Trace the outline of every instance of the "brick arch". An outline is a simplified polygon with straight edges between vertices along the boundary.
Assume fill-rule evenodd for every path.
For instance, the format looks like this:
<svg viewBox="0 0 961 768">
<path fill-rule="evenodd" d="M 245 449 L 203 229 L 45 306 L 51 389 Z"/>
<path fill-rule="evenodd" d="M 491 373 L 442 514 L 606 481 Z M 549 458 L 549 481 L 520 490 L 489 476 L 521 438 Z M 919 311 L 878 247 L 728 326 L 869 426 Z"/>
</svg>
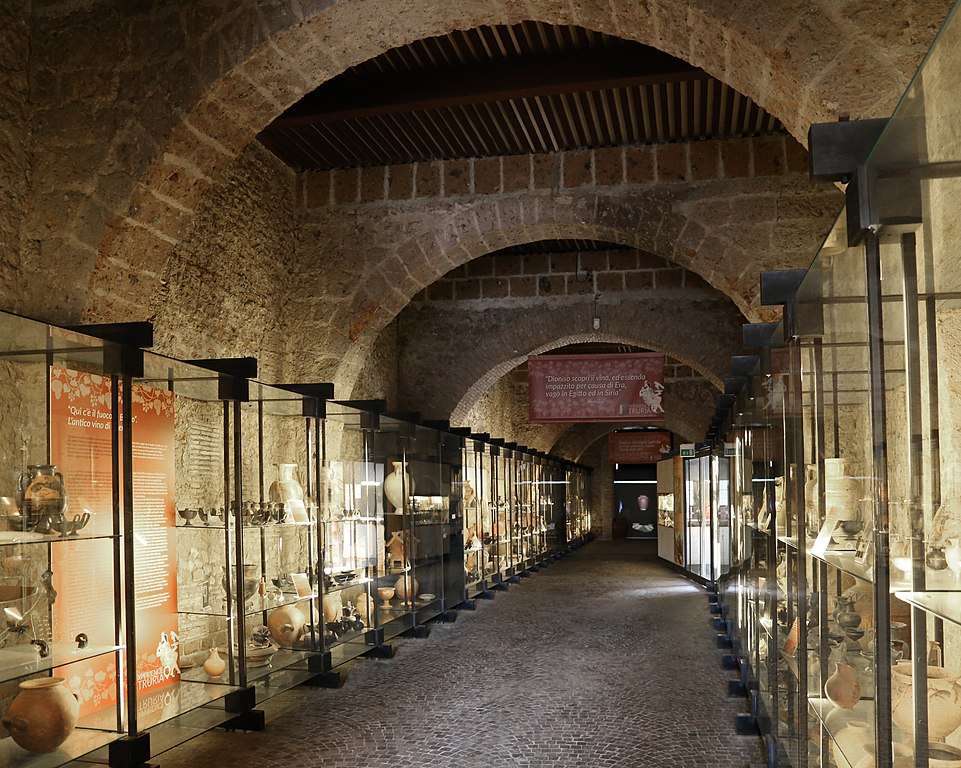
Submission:
<svg viewBox="0 0 961 768">
<path fill-rule="evenodd" d="M 332 327 L 350 328 L 349 341 L 341 352 L 327 351 L 338 360 L 334 381 L 342 391 L 350 392 L 365 368 L 371 347 L 382 332 L 407 306 L 417 292 L 455 268 L 498 249 L 544 239 L 586 239 L 625 245 L 653 254 L 689 270 L 718 290 L 708 292 L 729 300 L 724 313 L 726 320 L 737 313 L 739 322 L 773 319 L 756 307 L 757 273 L 772 266 L 765 259 L 777 259 L 779 254 L 748 253 L 734 243 L 707 233 L 707 228 L 691 216 L 673 212 L 671 194 L 639 194 L 611 196 L 593 192 L 567 195 L 564 201 L 547 203 L 542 196 L 523 194 L 457 205 L 439 219 L 436 231 L 413 238 L 386 252 L 353 289 L 352 301 L 335 307 L 330 320 Z M 716 368 L 674 344 L 664 345 L 655 334 L 639 344 L 667 352 L 717 382 L 723 378 L 726 363 Z M 322 269 L 317 274 L 319 282 L 328 278 Z M 622 339 L 620 343 L 639 343 Z"/>
<path fill-rule="evenodd" d="M 705 0 L 663 0 L 654 4 L 609 0 L 564 4 L 548 0 L 516 0 L 507 6 L 496 3 L 437 3 L 432 0 L 408 0 L 401 11 L 391 0 L 349 0 L 320 7 L 292 1 L 262 9 L 236 8 L 218 18 L 205 17 L 206 9 L 173 17 L 170 36 L 144 19 L 139 27 L 150 29 L 162 52 L 160 61 L 144 61 L 139 96 L 146 118 L 121 125 L 88 170 L 93 183 L 88 210 L 63 223 L 62 244 L 77 265 L 74 280 L 90 277 L 82 311 L 87 319 L 118 320 L 135 318 L 161 286 L 159 265 L 169 258 L 211 182 L 271 120 L 312 89 L 343 71 L 388 49 L 457 29 L 527 20 L 576 25 L 650 45 L 696 64 L 776 114 L 802 144 L 810 122 L 834 118 L 839 109 L 857 117 L 885 111 L 894 103 L 945 14 L 948 0 L 919 0 L 906 11 L 914 25 L 878 25 L 873 15 L 847 11 L 833 0 L 820 0 L 783 7 L 766 0 L 740 3 L 715 15 Z M 184 29 L 211 29 L 213 40 L 206 48 L 199 35 L 182 50 Z"/>
<path fill-rule="evenodd" d="M 487 372 L 469 386 L 450 413 L 449 419 L 453 425 L 465 425 L 468 414 L 484 394 L 494 383 L 526 361 L 528 355 L 544 354 L 568 345 L 595 342 L 621 344 L 644 347 L 658 352 L 662 352 L 691 367 L 710 381 L 718 391 L 722 388 L 723 373 L 719 376 L 717 372 L 705 368 L 702 361 L 689 357 L 681 351 L 670 349 L 649 340 L 625 335 L 606 333 L 576 333 L 556 338 L 543 344 L 531 347 L 522 354 L 515 356 L 506 356 L 501 360 L 493 362 Z"/>
</svg>

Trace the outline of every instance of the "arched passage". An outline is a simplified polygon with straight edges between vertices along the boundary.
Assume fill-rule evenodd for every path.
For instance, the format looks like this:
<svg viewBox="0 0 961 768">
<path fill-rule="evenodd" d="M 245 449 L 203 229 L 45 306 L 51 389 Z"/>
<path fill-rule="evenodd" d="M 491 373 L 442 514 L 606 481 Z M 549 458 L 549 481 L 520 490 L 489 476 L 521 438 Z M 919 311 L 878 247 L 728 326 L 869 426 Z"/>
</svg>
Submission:
<svg viewBox="0 0 961 768">
<path fill-rule="evenodd" d="M 678 0 L 644 4 L 621 0 L 564 5 L 547 0 L 518 0 L 506 8 L 499 4 L 455 4 L 413 0 L 401 8 L 385 0 L 349 0 L 329 7 L 295 3 L 210 14 L 207 9 L 174 9 L 158 18 L 124 20 L 134 47 L 137 34 L 148 31 L 155 45 L 146 46 L 139 70 L 122 79 L 138 86 L 127 95 L 131 109 L 103 122 L 91 136 L 88 156 L 70 161 L 70 172 L 88 192 L 71 199 L 61 223 L 47 223 L 39 210 L 31 226 L 59 245 L 59 262 L 72 264 L 64 300 L 55 302 L 55 312 L 101 320 L 139 319 L 143 305 L 136 294 L 161 289 L 157 267 L 169 257 L 208 187 L 266 124 L 307 92 L 357 62 L 369 59 L 386 49 L 453 30 L 530 19 L 556 24 L 574 24 L 654 46 L 699 66 L 769 109 L 803 143 L 809 123 L 832 118 L 840 108 L 857 118 L 892 104 L 944 15 L 947 0 L 916 3 L 910 23 L 889 31 L 866 14 L 852 13 L 828 0 L 788 8 L 758 0 L 720 11 L 715 4 Z M 91 74 L 72 63 L 91 29 L 65 16 L 64 30 L 75 28 L 76 46 L 52 36 L 66 69 L 77 66 L 77 79 Z M 52 151 L 47 165 L 36 173 L 53 189 L 67 157 Z M 109 80 L 119 77 L 120 62 L 105 62 L 102 74 Z M 43 264 L 44 269 L 63 278 L 61 265 Z M 189 35 L 193 29 L 210 30 L 205 37 Z"/>
</svg>

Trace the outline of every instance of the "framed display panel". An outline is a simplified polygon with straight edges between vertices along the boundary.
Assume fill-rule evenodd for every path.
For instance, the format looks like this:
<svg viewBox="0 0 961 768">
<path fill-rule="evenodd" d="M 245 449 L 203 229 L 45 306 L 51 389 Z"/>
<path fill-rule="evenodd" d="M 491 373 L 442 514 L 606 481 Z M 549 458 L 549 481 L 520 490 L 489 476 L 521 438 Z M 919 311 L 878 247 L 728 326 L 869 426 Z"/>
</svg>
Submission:
<svg viewBox="0 0 961 768">
<path fill-rule="evenodd" d="M 516 460 L 516 474 L 515 489 L 516 511 L 513 529 L 513 535 L 517 552 L 517 572 L 528 570 L 533 563 L 533 553 L 534 549 L 533 540 L 534 533 L 532 508 L 533 470 L 532 458 L 527 452 L 515 452 Z"/>
<path fill-rule="evenodd" d="M 124 359 L 118 347 L 89 337 L 0 312 L 0 386 L 6 406 L 2 423 L 4 465 L 0 530 L 0 593 L 4 618 L 0 638 L 0 707 L 9 724 L 2 729 L 2 750 L 19 765 L 57 766 L 85 755 L 118 738 L 126 726 L 122 704 L 120 592 L 122 561 L 119 449 L 124 420 L 118 397 Z M 42 743 L 32 717 L 40 705 L 30 701 L 40 694 L 62 699 L 69 710 L 79 700 L 77 725 L 61 744 Z"/>
</svg>

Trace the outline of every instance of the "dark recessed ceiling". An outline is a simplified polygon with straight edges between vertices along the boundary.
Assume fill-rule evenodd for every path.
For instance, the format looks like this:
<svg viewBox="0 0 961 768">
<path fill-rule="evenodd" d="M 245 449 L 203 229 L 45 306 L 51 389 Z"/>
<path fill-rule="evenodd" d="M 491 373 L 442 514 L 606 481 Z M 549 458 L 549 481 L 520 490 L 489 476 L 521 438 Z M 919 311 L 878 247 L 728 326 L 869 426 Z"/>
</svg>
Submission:
<svg viewBox="0 0 961 768">
<path fill-rule="evenodd" d="M 782 123 L 747 98 L 693 66 L 647 46 L 579 28 L 528 22 L 510 26 L 482 27 L 422 40 L 390 51 L 350 69 L 315 90 L 285 112 L 259 135 L 261 142 L 291 167 L 300 170 L 318 170 L 442 159 L 540 153 L 581 148 L 670 142 L 784 132 Z"/>
</svg>

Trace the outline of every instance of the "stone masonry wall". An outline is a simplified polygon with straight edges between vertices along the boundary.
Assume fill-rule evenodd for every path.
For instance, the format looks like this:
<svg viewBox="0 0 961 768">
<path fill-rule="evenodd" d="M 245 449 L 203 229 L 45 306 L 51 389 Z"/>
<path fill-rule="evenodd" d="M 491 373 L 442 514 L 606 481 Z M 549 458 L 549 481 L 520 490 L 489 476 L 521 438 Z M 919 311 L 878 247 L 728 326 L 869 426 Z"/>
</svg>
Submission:
<svg viewBox="0 0 961 768">
<path fill-rule="evenodd" d="M 727 297 L 750 320 L 770 316 L 757 305 L 758 275 L 761 270 L 806 266 L 841 205 L 840 193 L 829 185 L 812 185 L 804 171 L 803 153 L 787 138 L 765 139 L 617 149 L 605 151 L 423 164 L 303 175 L 299 192 L 304 224 L 299 245 L 301 300 L 290 311 L 292 337 L 309 328 L 299 345 L 312 369 L 297 372 L 303 378 L 330 376 L 347 393 L 365 370 L 366 357 L 379 334 L 423 290 L 453 270 L 499 248 L 548 238 L 585 238 L 626 245 L 683 267 Z M 512 282 L 514 294 L 543 295 L 547 285 L 523 279 Z M 611 301 L 623 275 L 606 284 L 603 301 Z M 489 281 L 480 291 L 504 293 L 504 286 Z M 462 344 L 463 336 L 447 336 L 441 344 Z"/>
<path fill-rule="evenodd" d="M 21 263 L 21 225 L 30 177 L 29 147 L 30 135 L 28 86 L 29 82 L 29 16 L 32 3 L 27 0 L 0 0 L 0 307 L 15 310 L 21 309 L 24 281 L 18 274 Z"/>
<path fill-rule="evenodd" d="M 143 308 L 156 327 L 155 341 L 157 351 L 188 357 L 252 356 L 259 358 L 261 379 L 272 383 L 286 380 L 285 358 L 297 354 L 282 319 L 298 287 L 291 279 L 295 261 L 296 221 L 293 206 L 293 173 L 257 143 L 253 144 L 228 167 L 219 182 L 210 190 L 170 259 L 157 265 L 162 285 Z"/>
</svg>

